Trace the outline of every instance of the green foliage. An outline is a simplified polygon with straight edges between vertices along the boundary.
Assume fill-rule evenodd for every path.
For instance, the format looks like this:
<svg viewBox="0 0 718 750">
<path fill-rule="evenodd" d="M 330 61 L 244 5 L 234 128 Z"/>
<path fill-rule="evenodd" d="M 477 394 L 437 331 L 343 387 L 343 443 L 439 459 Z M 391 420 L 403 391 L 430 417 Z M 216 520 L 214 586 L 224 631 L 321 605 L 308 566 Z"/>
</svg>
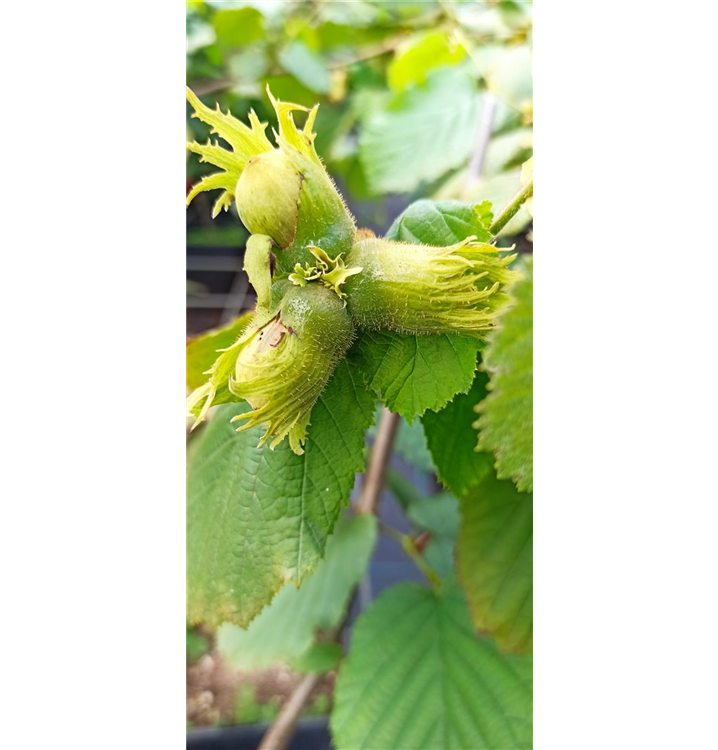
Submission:
<svg viewBox="0 0 718 750">
<path fill-rule="evenodd" d="M 396 219 L 388 231 L 387 236 L 395 241 L 441 246 L 448 246 L 474 235 L 481 242 L 490 242 L 493 238 L 488 229 L 492 221 L 491 204 L 487 202 L 481 204 L 471 205 L 452 200 L 435 202 L 427 200 L 421 200 L 413 203 Z"/>
<path fill-rule="evenodd" d="M 331 88 L 331 79 L 330 74 L 322 58 L 312 51 L 303 43 L 299 41 L 293 42 L 280 53 L 279 60 L 284 69 L 293 75 L 307 88 L 319 94 L 328 94 Z"/>
<path fill-rule="evenodd" d="M 430 537 L 423 553 L 424 558 L 429 567 L 442 579 L 454 580 L 454 551 L 456 539 L 459 529 L 459 504 L 457 499 L 448 493 L 440 493 L 427 496 L 420 492 L 398 472 L 391 470 L 388 476 L 388 484 L 393 494 L 402 506 L 407 517 L 418 529 L 429 532 Z"/>
<path fill-rule="evenodd" d="M 517 110 L 525 111 L 531 108 L 533 98 L 531 50 L 525 45 L 497 47 L 489 53 L 482 71 L 489 90 L 495 93 L 505 102 Z"/>
<path fill-rule="evenodd" d="M 433 471 L 433 465 L 431 455 L 428 450 L 427 443 L 423 428 L 420 422 L 416 421 L 410 424 L 402 417 L 398 427 L 394 443 L 394 450 L 406 461 L 420 471 L 429 472 Z"/>
<path fill-rule="evenodd" d="M 187 388 L 194 389 L 203 385 L 207 379 L 207 371 L 211 368 L 218 356 L 218 350 L 224 349 L 232 345 L 244 331 L 253 317 L 253 313 L 246 313 L 222 327 L 208 331 L 198 336 L 188 340 L 186 348 L 186 378 Z M 232 400 L 230 396 L 227 400 Z"/>
<path fill-rule="evenodd" d="M 484 372 L 477 372 L 469 393 L 457 395 L 448 406 L 438 412 L 427 411 L 422 418 L 428 446 L 434 461 L 439 480 L 457 496 L 461 496 L 482 479 L 491 466 L 490 456 L 476 452 L 476 431 L 473 426 L 476 416 L 473 407 L 485 396 L 488 377 Z"/>
<path fill-rule="evenodd" d="M 278 697 L 274 697 L 265 703 L 258 703 L 254 688 L 248 684 L 243 684 L 239 688 L 235 696 L 234 713 L 234 723 L 239 725 L 244 724 L 255 724 L 269 722 L 273 720 L 279 712 L 280 708 L 280 702 Z"/>
<path fill-rule="evenodd" d="M 387 69 L 387 83 L 394 91 L 404 91 L 413 84 L 422 84 L 426 81 L 427 73 L 436 68 L 446 66 L 452 66 L 460 62 L 466 55 L 464 48 L 457 44 L 452 42 L 447 34 L 439 32 L 425 34 L 412 41 L 405 49 L 399 50 Z"/>
<path fill-rule="evenodd" d="M 453 580 L 454 576 L 454 562 L 456 538 L 459 530 L 459 505 L 457 499 L 448 493 L 441 493 L 431 496 L 421 496 L 415 499 L 407 510 L 407 516 L 416 525 L 430 533 L 430 539 L 424 551 L 424 557 L 427 563 L 442 579 Z"/>
<path fill-rule="evenodd" d="M 316 642 L 311 645 L 309 649 L 296 658 L 290 660 L 289 665 L 295 671 L 304 673 L 323 672 L 329 671 L 335 668 L 339 663 L 343 657 L 344 653 L 340 644 L 333 642 Z"/>
<path fill-rule="evenodd" d="M 340 520 L 327 543 L 326 556 L 298 589 L 293 583 L 286 583 L 271 603 L 252 622 L 246 630 L 230 624 L 223 625 L 217 632 L 217 646 L 224 656 L 235 666 L 242 669 L 251 669 L 273 665 L 278 662 L 286 662 L 306 670 L 319 663 L 326 663 L 326 649 L 313 650 L 316 631 L 337 627 L 344 615 L 352 589 L 364 575 L 376 538 L 376 521 L 373 516 L 366 515 L 355 518 Z"/>
<path fill-rule="evenodd" d="M 341 508 L 347 504 L 355 473 L 364 469 L 364 432 L 373 419 L 374 405 L 370 396 L 357 381 L 345 361 L 341 363 L 313 410 L 306 452 L 301 457 L 292 452 L 286 441 L 275 450 L 257 446 L 263 431 L 260 426 L 237 434 L 228 419 L 249 409 L 245 404 L 222 406 L 199 439 L 188 474 L 187 563 L 188 616 L 191 622 L 203 620 L 215 626 L 228 621 L 244 627 L 267 605 L 285 582 L 299 583 L 318 565 Z"/>
<path fill-rule="evenodd" d="M 489 639 L 476 637 L 460 590 L 448 584 L 441 594 L 414 584 L 401 584 L 385 591 L 359 619 L 355 625 L 349 655 L 341 667 L 335 693 L 335 704 L 330 724 L 336 750 L 407 750 L 434 750 L 530 748 L 532 740 L 531 716 L 532 710 L 531 678 L 532 666 L 530 657 L 501 654 Z"/>
<path fill-rule="evenodd" d="M 458 578 L 465 591 L 473 621 L 478 629 L 490 633 L 502 649 L 522 653 L 532 651 L 533 630 L 532 594 L 533 590 L 532 551 L 533 530 L 532 495 L 518 492 L 512 481 L 498 480 L 491 469 L 484 477 L 461 501 L 461 523 L 457 549 L 458 567 Z"/>
<path fill-rule="evenodd" d="M 374 112 L 367 118 L 360 137 L 360 155 L 370 189 L 376 193 L 400 192 L 414 190 L 424 181 L 435 180 L 449 169 L 461 166 L 468 158 L 474 144 L 481 110 L 481 100 L 471 76 L 459 69 L 437 70 L 429 76 L 426 88 L 414 88 L 406 92 L 386 110 Z"/>
<path fill-rule="evenodd" d="M 483 356 L 484 365 L 490 376 L 489 395 L 476 406 L 480 416 L 475 424 L 479 430 L 479 450 L 495 453 L 498 478 L 511 478 L 522 491 L 533 491 L 533 347 L 532 341 L 533 323 L 533 257 L 526 257 L 523 263 L 525 272 L 510 291 L 512 301 L 503 314 L 498 328 L 491 335 Z"/>
<path fill-rule="evenodd" d="M 242 46 L 260 40 L 264 33 L 264 19 L 262 13 L 255 8 L 246 7 L 237 9 L 224 9 L 217 11 L 213 18 L 213 25 L 218 43 L 223 47 L 229 49 Z"/>
<path fill-rule="evenodd" d="M 246 3 L 244 8 L 192 2 L 187 5 L 187 71 L 188 85 L 212 83 L 211 88 L 223 109 L 245 114 L 252 106 L 263 120 L 269 119 L 265 88 L 268 82 L 277 97 L 309 106 L 320 100 L 322 115 L 317 142 L 331 174 L 338 175 L 354 197 L 380 196 L 385 191 L 409 190 L 422 196 L 473 199 L 496 197 L 489 183 L 496 176 L 511 175 L 513 191 L 518 184 L 512 168 L 521 163 L 493 156 L 493 141 L 518 129 L 530 132 L 532 104 L 530 59 L 531 5 L 526 3 L 386 2 L 382 0 L 351 2 L 304 3 L 288 2 Z M 466 167 L 477 142 L 481 100 L 488 90 L 500 99 L 479 184 L 466 186 Z M 368 223 L 383 224 L 381 203 L 375 201 L 362 207 Z M 519 231 L 530 218 L 525 211 L 506 230 Z M 196 122 L 189 124 L 198 140 L 205 143 L 207 133 Z M 189 170 L 203 174 L 203 167 L 191 159 Z M 371 153 L 378 155 L 376 164 L 371 162 Z"/>
<path fill-rule="evenodd" d="M 195 661 L 205 654 L 209 650 L 210 646 L 208 639 L 188 625 L 186 631 L 186 655 L 187 661 Z"/>
<path fill-rule="evenodd" d="M 428 409 L 439 409 L 446 405 L 457 392 L 468 390 L 474 377 L 477 353 L 481 345 L 478 340 L 446 334 L 441 336 L 414 336 L 378 331 L 366 331 L 361 333 L 349 353 L 352 364 L 362 375 L 367 385 L 387 406 L 390 410 L 398 413 L 410 422 Z"/>
<path fill-rule="evenodd" d="M 361 333 L 350 354 L 353 364 L 361 371 L 369 388 L 381 398 L 390 410 L 397 412 L 410 421 L 428 409 L 437 410 L 442 408 L 458 393 L 466 393 L 474 379 L 476 355 L 482 344 L 477 339 L 454 335 L 432 336 L 413 336 L 383 331 L 369 331 Z M 393 224 L 387 234 L 388 239 L 437 246 L 447 246 L 475 235 L 484 240 L 491 239 L 487 226 L 491 220 L 490 204 L 472 206 L 453 201 L 439 202 L 419 201 L 408 208 Z"/>
<path fill-rule="evenodd" d="M 274 696 L 262 703 L 258 701 L 254 686 L 245 683 L 240 686 L 235 695 L 233 722 L 238 725 L 253 724 L 264 724 L 272 722 L 278 714 L 281 708 L 279 696 Z M 324 694 L 320 694 L 308 705 L 303 712 L 305 716 L 320 716 L 329 712 L 329 698 Z"/>
</svg>

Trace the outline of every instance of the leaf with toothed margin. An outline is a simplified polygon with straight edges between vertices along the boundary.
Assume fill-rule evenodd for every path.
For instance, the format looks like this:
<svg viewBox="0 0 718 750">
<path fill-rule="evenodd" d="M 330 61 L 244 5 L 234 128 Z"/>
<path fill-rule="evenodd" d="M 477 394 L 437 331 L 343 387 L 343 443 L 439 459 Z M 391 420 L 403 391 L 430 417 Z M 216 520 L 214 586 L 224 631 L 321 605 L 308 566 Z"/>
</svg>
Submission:
<svg viewBox="0 0 718 750">
<path fill-rule="evenodd" d="M 473 425 L 476 418 L 474 407 L 486 394 L 486 386 L 488 379 L 486 373 L 478 371 L 470 391 L 466 394 L 458 394 L 447 407 L 439 411 L 427 411 L 422 418 L 428 446 L 435 465 L 438 477 L 442 484 L 457 496 L 461 496 L 484 477 L 491 468 L 493 461 L 491 455 L 476 452 L 477 433 Z"/>
<path fill-rule="evenodd" d="M 212 366 L 220 354 L 220 350 L 230 347 L 244 331 L 253 317 L 253 313 L 249 312 L 239 317 L 224 326 L 204 332 L 198 336 L 188 339 L 186 347 L 186 379 L 187 387 L 192 390 L 201 386 L 209 379 L 207 372 Z"/>
<path fill-rule="evenodd" d="M 423 182 L 436 180 L 451 169 L 463 166 L 468 159 L 474 146 L 483 100 L 476 87 L 476 76 L 465 70 L 457 68 L 443 68 L 429 72 L 425 85 L 413 87 L 392 100 L 386 108 L 371 110 L 364 116 L 359 135 L 359 155 L 368 186 L 373 194 L 411 192 Z"/>
<path fill-rule="evenodd" d="M 497 328 L 490 333 L 483 355 L 483 363 L 490 376 L 488 387 L 489 393 L 476 407 L 479 417 L 474 426 L 479 430 L 478 450 L 494 453 L 498 478 L 510 478 L 516 483 L 519 490 L 531 492 L 533 487 L 533 256 L 523 256 L 523 274 L 508 290 L 510 301 L 501 314 Z"/>
<path fill-rule="evenodd" d="M 252 622 L 246 630 L 231 624 L 223 624 L 217 632 L 217 645 L 224 658 L 237 668 L 245 670 L 272 666 L 278 662 L 291 663 L 302 661 L 315 644 L 317 630 L 326 630 L 338 626 L 346 610 L 353 588 L 364 576 L 376 539 L 376 518 L 368 513 L 357 517 L 341 517 L 327 543 L 325 559 L 320 561 L 315 571 L 306 578 L 299 589 L 291 583 L 285 584 L 272 602 Z"/>
<path fill-rule="evenodd" d="M 327 538 L 332 532 L 341 507 L 347 506 L 356 473 L 364 469 L 364 432 L 374 419 L 374 401 L 345 361 L 341 362 L 312 411 L 304 456 L 294 454 L 286 442 L 274 449 L 256 447 L 264 431 L 260 426 L 238 434 L 228 420 L 251 407 L 245 404 L 222 405 L 198 438 L 188 471 L 187 548 L 188 618 L 192 623 L 202 621 L 214 626 L 230 621 L 245 628 L 288 580 L 298 585 L 324 556 Z"/>
<path fill-rule="evenodd" d="M 478 339 L 453 335 L 421 336 L 405 335 L 382 331 L 362 331 L 349 353 L 350 360 L 364 378 L 367 385 L 386 405 L 391 411 L 398 413 L 411 423 L 414 417 L 421 415 L 428 409 L 441 409 L 459 392 L 467 392 L 474 378 L 477 354 L 482 345 Z"/>
<path fill-rule="evenodd" d="M 348 656 L 340 668 L 330 723 L 333 743 L 337 750 L 489 750 L 527 749 L 532 747 L 532 657 L 501 654 L 490 639 L 476 637 L 461 591 L 447 584 L 440 594 L 412 583 L 404 583 L 386 590 L 355 623 Z"/>
<path fill-rule="evenodd" d="M 390 410 L 397 412 L 409 421 L 428 410 L 441 410 L 458 393 L 467 393 L 474 379 L 477 354 L 483 345 L 479 339 L 458 335 L 416 336 L 384 331 L 366 331 L 361 333 L 350 352 L 350 359 L 362 373 L 369 388 L 381 398 Z M 491 221 L 490 204 L 471 205 L 452 201 L 436 202 L 421 200 L 411 205 L 395 220 L 387 234 L 389 240 L 446 247 L 474 235 L 483 240 L 492 238 L 485 226 Z"/>
<path fill-rule="evenodd" d="M 492 635 L 502 650 L 520 653 L 531 652 L 533 643 L 533 499 L 531 494 L 519 492 L 510 480 L 498 480 L 491 468 L 482 480 L 460 499 L 461 523 L 457 546 L 457 577 L 466 594 L 472 618 L 477 628 Z"/>
<path fill-rule="evenodd" d="M 449 246 L 470 236 L 475 236 L 479 242 L 492 242 L 493 236 L 488 229 L 492 221 L 491 204 L 487 201 L 474 205 L 452 200 L 441 201 L 419 200 L 409 206 L 394 222 L 386 235 L 395 241 L 438 246 Z"/>
</svg>

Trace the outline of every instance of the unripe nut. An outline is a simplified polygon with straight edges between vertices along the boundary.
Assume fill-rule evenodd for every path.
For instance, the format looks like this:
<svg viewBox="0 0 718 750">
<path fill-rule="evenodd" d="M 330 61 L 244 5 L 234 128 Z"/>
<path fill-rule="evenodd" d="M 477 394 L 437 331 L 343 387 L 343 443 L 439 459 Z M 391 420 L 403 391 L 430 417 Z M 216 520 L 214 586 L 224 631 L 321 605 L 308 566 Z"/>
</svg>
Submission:
<svg viewBox="0 0 718 750">
<path fill-rule="evenodd" d="M 248 162 L 237 183 L 235 194 L 236 203 L 241 220 L 252 234 L 268 235 L 278 247 L 287 248 L 292 244 L 297 230 L 298 203 L 302 180 L 301 174 L 282 150 L 275 150 L 252 157 Z"/>
</svg>

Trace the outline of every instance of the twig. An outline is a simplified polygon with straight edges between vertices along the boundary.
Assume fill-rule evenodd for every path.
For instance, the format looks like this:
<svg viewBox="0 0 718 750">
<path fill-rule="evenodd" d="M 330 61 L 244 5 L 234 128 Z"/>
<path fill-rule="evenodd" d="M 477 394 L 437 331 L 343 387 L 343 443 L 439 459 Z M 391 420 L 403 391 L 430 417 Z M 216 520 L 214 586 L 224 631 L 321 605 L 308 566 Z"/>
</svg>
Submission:
<svg viewBox="0 0 718 750">
<path fill-rule="evenodd" d="M 528 183 L 519 190 L 509 203 L 499 214 L 490 227 L 489 231 L 496 236 L 508 223 L 518 211 L 525 201 L 533 196 L 533 178 Z"/>
<path fill-rule="evenodd" d="M 263 738 L 257 750 L 284 750 L 292 736 L 304 706 L 321 677 L 321 673 L 310 673 L 303 678 L 282 708 Z"/>
<path fill-rule="evenodd" d="M 357 506 L 357 514 L 374 513 L 383 487 L 388 463 L 400 416 L 383 407 L 376 438 L 369 461 L 369 465 L 365 476 L 361 494 Z"/>
<path fill-rule="evenodd" d="M 479 182 L 483 168 L 487 149 L 493 128 L 493 124 L 497 103 L 497 97 L 488 91 L 483 97 L 484 107 L 479 127 L 476 144 L 470 160 L 461 196 L 462 200 L 467 200 L 472 188 Z"/>
<path fill-rule="evenodd" d="M 426 577 L 432 587 L 436 590 L 441 586 L 441 579 L 437 574 L 427 563 L 421 553 L 416 541 L 409 535 L 401 532 L 386 524 L 379 522 L 379 528 L 382 533 L 398 542 L 406 554 Z"/>
</svg>

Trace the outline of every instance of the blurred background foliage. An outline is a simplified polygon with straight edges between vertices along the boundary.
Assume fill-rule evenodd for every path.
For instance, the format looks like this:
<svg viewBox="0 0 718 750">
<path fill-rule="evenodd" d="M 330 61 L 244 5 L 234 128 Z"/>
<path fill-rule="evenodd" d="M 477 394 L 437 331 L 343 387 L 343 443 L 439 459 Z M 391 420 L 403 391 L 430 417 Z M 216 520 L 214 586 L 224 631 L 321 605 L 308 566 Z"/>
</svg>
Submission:
<svg viewBox="0 0 718 750">
<path fill-rule="evenodd" d="M 277 1 L 248 0 L 244 2 L 188 2 L 187 7 L 187 82 L 209 107 L 217 104 L 241 119 L 253 108 L 263 122 L 276 123 L 264 89 L 268 84 L 276 97 L 309 106 L 319 102 L 316 147 L 360 225 L 382 233 L 409 202 L 423 197 L 469 201 L 491 200 L 498 210 L 520 186 L 521 166 L 532 154 L 531 2 L 506 0 L 484 2 L 444 1 Z M 213 222 L 210 217 L 211 195 L 201 194 L 188 210 L 188 245 L 241 246 L 246 238 L 234 208 Z M 505 229 L 504 235 L 524 234 L 532 217 L 524 208 Z M 188 186 L 212 168 L 193 155 L 188 155 Z M 210 129 L 188 115 L 188 138 L 205 143 Z"/>
</svg>

